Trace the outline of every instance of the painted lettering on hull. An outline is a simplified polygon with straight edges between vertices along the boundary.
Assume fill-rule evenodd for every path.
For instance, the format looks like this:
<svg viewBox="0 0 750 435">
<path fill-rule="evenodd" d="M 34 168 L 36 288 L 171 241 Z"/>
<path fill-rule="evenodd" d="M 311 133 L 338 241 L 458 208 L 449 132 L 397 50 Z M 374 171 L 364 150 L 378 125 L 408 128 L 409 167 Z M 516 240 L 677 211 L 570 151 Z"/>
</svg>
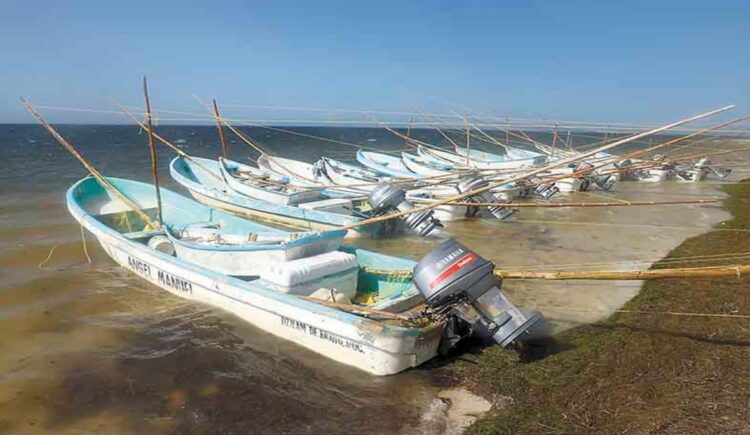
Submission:
<svg viewBox="0 0 750 435">
<path fill-rule="evenodd" d="M 336 334 L 316 327 L 305 323 L 298 320 L 289 318 L 284 316 L 280 316 L 281 321 L 281 325 L 293 329 L 307 333 L 312 336 L 329 342 L 337 345 L 343 348 L 353 350 L 360 353 L 365 353 L 360 343 L 357 343 L 342 337 Z"/>
<path fill-rule="evenodd" d="M 158 269 L 139 259 L 134 257 L 128 256 L 128 267 L 138 274 L 149 279 L 152 279 L 152 268 L 156 270 L 156 278 L 159 283 L 168 288 L 191 294 L 193 291 L 191 282 Z"/>
<path fill-rule="evenodd" d="M 151 269 L 150 265 L 146 263 L 139 259 L 129 256 L 128 257 L 128 265 L 132 270 L 141 275 L 147 277 L 147 278 L 151 276 Z"/>
<path fill-rule="evenodd" d="M 157 273 L 157 278 L 159 282 L 165 286 L 170 288 L 176 290 L 192 294 L 192 284 L 188 281 L 159 270 Z"/>
</svg>

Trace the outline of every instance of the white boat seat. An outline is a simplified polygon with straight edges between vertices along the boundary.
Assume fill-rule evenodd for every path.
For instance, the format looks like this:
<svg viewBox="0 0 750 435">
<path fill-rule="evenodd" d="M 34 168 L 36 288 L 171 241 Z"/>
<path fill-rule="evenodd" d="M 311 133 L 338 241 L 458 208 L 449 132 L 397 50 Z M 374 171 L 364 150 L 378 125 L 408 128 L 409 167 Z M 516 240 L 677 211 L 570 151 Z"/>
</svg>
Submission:
<svg viewBox="0 0 750 435">
<path fill-rule="evenodd" d="M 149 229 L 151 230 L 133 231 L 135 232 L 124 233 L 123 236 L 129 239 L 134 240 L 148 238 L 159 235 L 163 235 L 165 234 L 164 230 Z"/>
<path fill-rule="evenodd" d="M 358 263 L 355 255 L 339 251 L 335 251 L 326 253 L 273 264 L 262 273 L 259 277 L 279 292 L 307 296 L 323 287 L 337 290 L 351 299 L 356 295 L 358 272 Z"/>
<path fill-rule="evenodd" d="M 347 215 L 351 215 L 353 206 L 351 199 L 339 198 L 332 198 L 323 200 L 300 203 L 298 205 L 299 208 L 326 212 Z"/>
</svg>

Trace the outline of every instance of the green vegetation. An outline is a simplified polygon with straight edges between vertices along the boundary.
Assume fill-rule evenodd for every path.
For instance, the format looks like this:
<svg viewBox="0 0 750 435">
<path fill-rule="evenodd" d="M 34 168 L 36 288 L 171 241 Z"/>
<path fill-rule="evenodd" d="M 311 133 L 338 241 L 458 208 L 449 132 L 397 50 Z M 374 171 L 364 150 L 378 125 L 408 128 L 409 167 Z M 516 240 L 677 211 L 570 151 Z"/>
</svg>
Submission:
<svg viewBox="0 0 750 435">
<path fill-rule="evenodd" d="M 525 362 L 520 361 L 517 354 L 495 347 L 488 348 L 479 355 L 450 364 L 438 370 L 439 376 L 448 383 L 463 383 L 495 403 L 493 411 L 471 427 L 469 433 L 640 433 L 666 434 L 679 433 L 736 433 L 747 431 L 750 420 L 750 319 L 620 313 L 596 324 L 579 327 L 555 337 L 555 341 L 531 348 Z M 673 279 L 647 282 L 638 296 L 628 303 L 624 309 L 641 311 L 750 314 L 750 279 L 731 277 L 714 279 Z M 687 240 L 665 258 L 744 252 L 750 251 L 750 231 L 714 231 Z M 729 196 L 725 204 L 734 218 L 718 227 L 750 230 L 750 182 L 725 186 Z M 688 266 L 712 265 L 716 263 L 692 263 Z"/>
</svg>

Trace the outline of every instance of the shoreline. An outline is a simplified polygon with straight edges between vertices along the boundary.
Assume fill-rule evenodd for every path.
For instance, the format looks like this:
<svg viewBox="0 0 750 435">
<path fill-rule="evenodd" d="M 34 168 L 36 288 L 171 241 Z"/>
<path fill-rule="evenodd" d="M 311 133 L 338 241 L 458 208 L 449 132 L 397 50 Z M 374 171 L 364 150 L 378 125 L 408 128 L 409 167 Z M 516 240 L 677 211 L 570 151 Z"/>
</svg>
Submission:
<svg viewBox="0 0 750 435">
<path fill-rule="evenodd" d="M 735 431 L 745 428 L 750 418 L 750 368 L 746 363 L 750 356 L 749 322 L 745 319 L 617 313 L 601 321 L 567 330 L 542 343 L 527 347 L 522 355 L 493 347 L 436 369 L 437 383 L 467 388 L 492 402 L 493 408 L 468 429 L 469 433 L 620 433 L 624 430 L 631 432 L 683 433 Z M 676 279 L 645 282 L 638 294 L 624 306 L 625 310 L 727 314 L 750 314 L 750 291 L 750 281 L 746 278 Z M 744 252 L 750 244 L 750 232 L 710 231 L 684 240 L 651 268 L 659 268 L 662 263 L 678 257 Z M 728 195 L 723 205 L 733 216 L 715 227 L 750 230 L 750 183 L 726 184 L 723 189 Z"/>
</svg>

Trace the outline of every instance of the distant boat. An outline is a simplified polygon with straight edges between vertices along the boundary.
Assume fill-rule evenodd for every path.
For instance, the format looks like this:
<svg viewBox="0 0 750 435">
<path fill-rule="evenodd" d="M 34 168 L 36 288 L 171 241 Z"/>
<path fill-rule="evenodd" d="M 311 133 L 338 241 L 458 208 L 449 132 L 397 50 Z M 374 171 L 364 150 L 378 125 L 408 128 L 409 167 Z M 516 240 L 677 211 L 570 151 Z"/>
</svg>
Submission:
<svg viewBox="0 0 750 435">
<path fill-rule="evenodd" d="M 193 157 L 189 159 L 177 156 L 170 164 L 170 174 L 174 180 L 188 190 L 193 197 L 204 204 L 254 219 L 289 228 L 313 230 L 334 230 L 360 221 L 372 215 L 366 210 L 364 199 L 355 200 L 328 196 L 326 191 L 316 193 L 321 197 L 298 202 L 268 185 L 268 190 L 258 186 L 245 185 L 242 191 L 233 189 L 221 175 L 218 161 Z M 347 236 L 389 236 L 404 230 L 400 221 L 394 219 L 362 226 L 349 232 Z M 274 180 L 289 182 L 288 178 L 278 174 Z M 315 194 L 316 190 L 306 190 Z"/>
</svg>

